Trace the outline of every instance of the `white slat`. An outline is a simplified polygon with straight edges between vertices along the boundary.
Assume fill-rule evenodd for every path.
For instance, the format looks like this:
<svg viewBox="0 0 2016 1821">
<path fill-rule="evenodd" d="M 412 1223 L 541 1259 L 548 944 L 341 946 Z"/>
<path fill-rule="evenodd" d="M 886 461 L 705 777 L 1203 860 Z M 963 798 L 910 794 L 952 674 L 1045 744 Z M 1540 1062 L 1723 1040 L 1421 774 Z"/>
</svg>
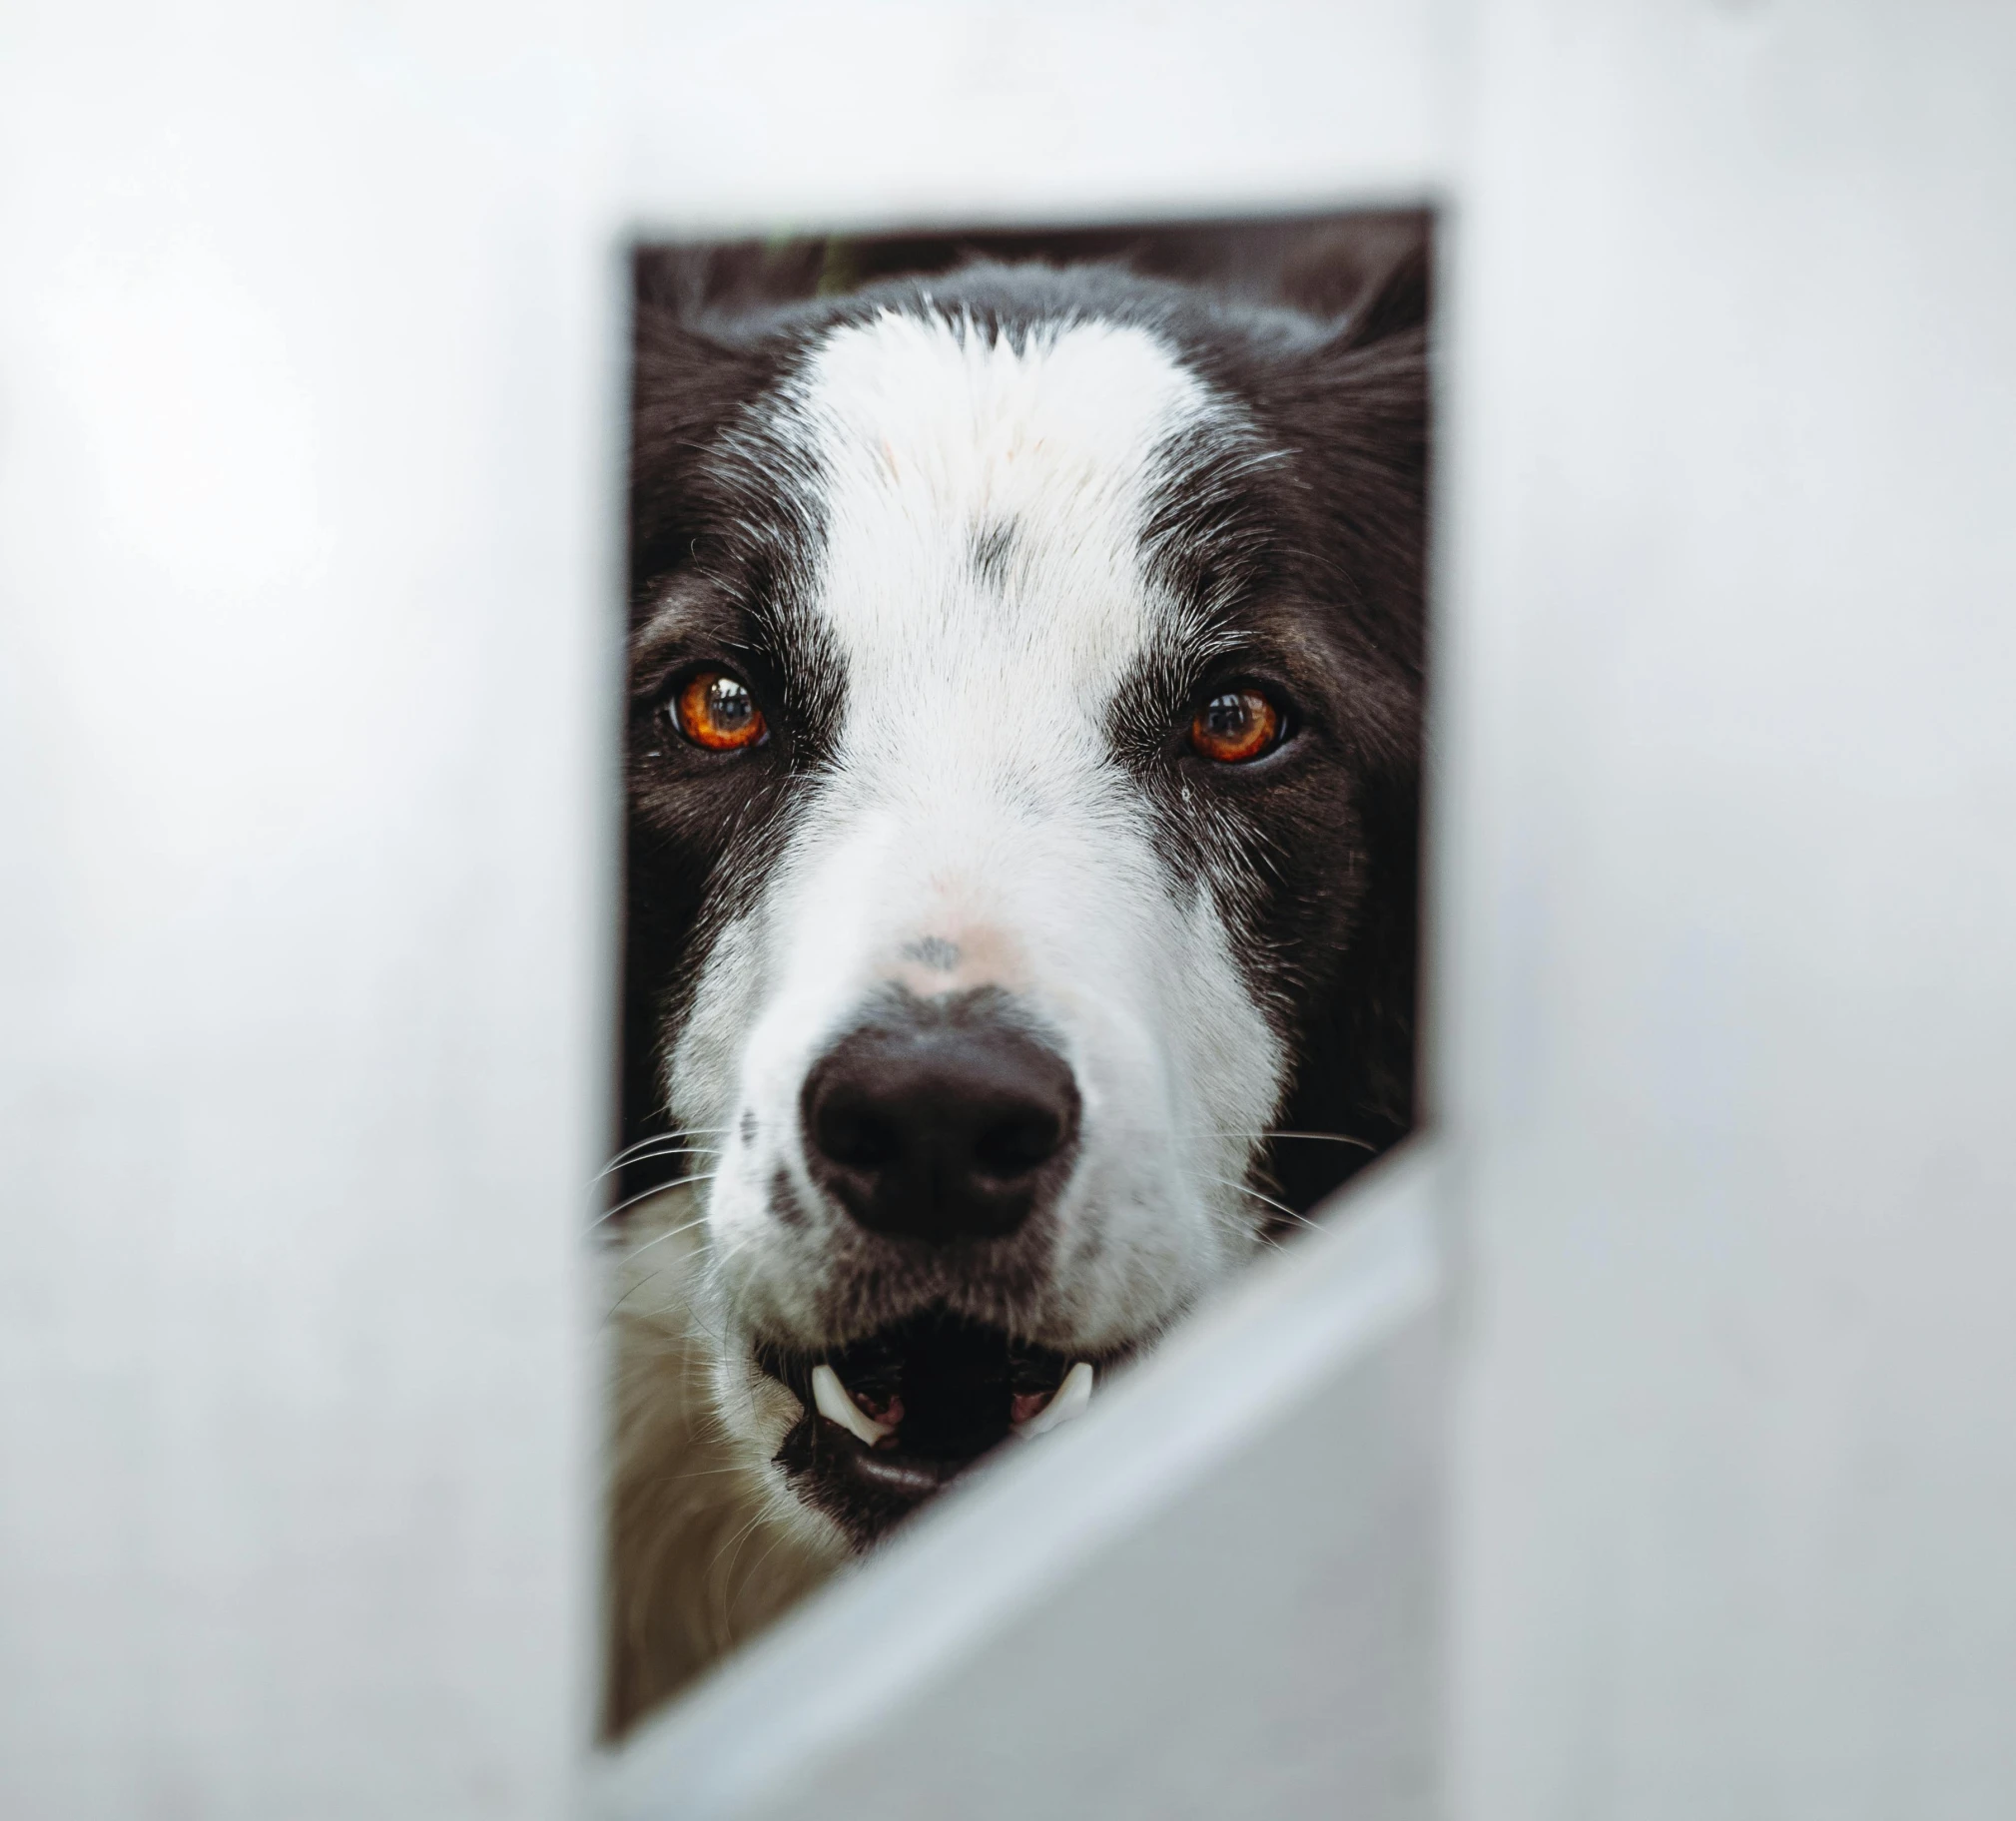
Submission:
<svg viewBox="0 0 2016 1821">
<path fill-rule="evenodd" d="M 1398 1157 L 1340 1200 L 1331 1224 L 1257 1273 L 1072 1423 L 952 1498 L 870 1567 L 832 1588 L 622 1748 L 605 1774 L 594 1812 L 610 1821 L 911 1814 L 975 1816 L 1331 1816 L 1361 1801 L 1382 1817 L 1428 1816 L 1434 1796 L 1441 1344 L 1438 1173 L 1427 1154 Z"/>
</svg>

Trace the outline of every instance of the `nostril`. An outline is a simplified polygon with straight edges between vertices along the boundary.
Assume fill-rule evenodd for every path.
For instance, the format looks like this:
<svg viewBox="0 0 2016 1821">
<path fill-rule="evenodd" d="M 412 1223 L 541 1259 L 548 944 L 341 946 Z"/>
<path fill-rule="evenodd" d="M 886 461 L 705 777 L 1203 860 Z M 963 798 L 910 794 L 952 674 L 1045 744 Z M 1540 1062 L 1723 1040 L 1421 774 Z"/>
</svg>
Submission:
<svg viewBox="0 0 2016 1821">
<path fill-rule="evenodd" d="M 834 1163 L 848 1169 L 872 1173 L 899 1162 L 904 1148 L 901 1132 L 890 1119 L 865 1106 L 850 1104 L 837 1094 L 824 1097 L 816 1114 L 814 1138 L 819 1150 Z"/>
<path fill-rule="evenodd" d="M 1056 1114 L 1046 1111 L 1032 1111 L 1010 1115 L 982 1130 L 974 1141 L 974 1157 L 982 1173 L 999 1181 L 1008 1181 L 1025 1175 L 1047 1162 L 1057 1151 L 1062 1134 L 1062 1121 Z"/>
<path fill-rule="evenodd" d="M 1055 1050 L 1003 1013 L 999 992 L 984 991 L 951 1001 L 899 1000 L 876 1019 L 843 1035 L 807 1075 L 801 1102 L 807 1166 L 833 1199 L 869 1231 L 942 1241 L 1003 1236 L 1015 1230 L 1066 1179 L 1080 1102 L 1070 1066 Z"/>
</svg>

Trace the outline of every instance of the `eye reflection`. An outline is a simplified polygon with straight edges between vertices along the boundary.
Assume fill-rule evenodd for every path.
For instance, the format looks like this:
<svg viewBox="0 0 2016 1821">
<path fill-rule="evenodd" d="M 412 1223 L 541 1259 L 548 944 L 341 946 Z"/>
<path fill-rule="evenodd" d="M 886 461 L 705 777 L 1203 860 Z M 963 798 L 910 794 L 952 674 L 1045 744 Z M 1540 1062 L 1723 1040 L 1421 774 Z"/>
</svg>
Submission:
<svg viewBox="0 0 2016 1821">
<path fill-rule="evenodd" d="M 1283 734 L 1283 715 L 1267 695 L 1256 689 L 1248 687 L 1225 691 L 1211 698 L 1197 711 L 1190 728 L 1190 745 L 1199 755 L 1217 764 L 1242 764 L 1260 757 L 1277 747 Z"/>
<path fill-rule="evenodd" d="M 716 752 L 741 750 L 759 744 L 767 735 L 767 723 L 746 683 L 727 671 L 704 669 L 693 673 L 676 691 L 670 705 L 671 717 L 681 735 L 694 745 Z"/>
</svg>

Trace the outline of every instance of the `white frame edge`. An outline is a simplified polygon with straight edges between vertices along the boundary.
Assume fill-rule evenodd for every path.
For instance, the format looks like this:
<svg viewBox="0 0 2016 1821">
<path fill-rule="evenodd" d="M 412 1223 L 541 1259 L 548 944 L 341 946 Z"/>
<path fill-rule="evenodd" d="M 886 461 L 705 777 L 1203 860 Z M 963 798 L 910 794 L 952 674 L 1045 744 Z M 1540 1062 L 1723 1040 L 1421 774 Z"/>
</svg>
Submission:
<svg viewBox="0 0 2016 1821">
<path fill-rule="evenodd" d="M 1183 1497 L 1252 1432 L 1318 1384 L 1373 1358 L 1391 1337 L 1442 1302 L 1446 1279 L 1442 1202 L 1447 1174 L 1439 1145 L 1419 1138 L 1340 1193 L 1325 1228 L 1264 1263 L 1036 1453 L 989 1467 L 864 1571 L 848 1573 L 599 1762 L 589 1780 L 587 1812 L 599 1821 L 633 1821 L 644 1816 L 723 1817 L 750 1813 L 954 1662 L 982 1649 L 1009 1617 L 1095 1550 L 1114 1543 Z"/>
</svg>

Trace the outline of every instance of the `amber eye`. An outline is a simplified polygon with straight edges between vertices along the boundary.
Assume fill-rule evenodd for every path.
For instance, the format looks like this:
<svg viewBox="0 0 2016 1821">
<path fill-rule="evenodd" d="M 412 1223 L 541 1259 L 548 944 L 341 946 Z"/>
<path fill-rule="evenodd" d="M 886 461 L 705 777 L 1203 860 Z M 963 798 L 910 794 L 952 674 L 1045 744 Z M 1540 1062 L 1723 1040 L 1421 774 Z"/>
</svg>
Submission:
<svg viewBox="0 0 2016 1821">
<path fill-rule="evenodd" d="M 766 722 L 746 684 L 732 674 L 716 670 L 696 671 L 675 689 L 671 704 L 672 715 L 680 734 L 697 746 L 719 752 L 740 750 L 760 743 L 767 734 Z"/>
<path fill-rule="evenodd" d="M 1283 729 L 1283 716 L 1273 702 L 1259 690 L 1248 687 L 1226 691 L 1211 698 L 1197 711 L 1190 728 L 1190 743 L 1198 754 L 1217 763 L 1240 764 L 1261 757 L 1279 744 Z"/>
</svg>

